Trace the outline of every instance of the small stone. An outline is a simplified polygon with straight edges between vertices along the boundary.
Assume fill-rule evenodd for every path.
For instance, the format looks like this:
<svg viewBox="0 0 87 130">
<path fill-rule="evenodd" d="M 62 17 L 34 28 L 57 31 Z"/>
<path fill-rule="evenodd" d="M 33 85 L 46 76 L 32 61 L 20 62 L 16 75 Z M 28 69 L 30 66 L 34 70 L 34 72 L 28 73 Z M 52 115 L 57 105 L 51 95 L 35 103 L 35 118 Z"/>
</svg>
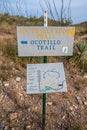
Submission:
<svg viewBox="0 0 87 130">
<path fill-rule="evenodd" d="M 30 110 L 32 109 L 28 108 L 28 112 L 30 112 Z"/>
<path fill-rule="evenodd" d="M 29 130 L 31 127 L 29 124 L 26 128 L 26 130 Z"/>
<path fill-rule="evenodd" d="M 83 104 L 81 98 L 82 97 L 76 96 L 76 98 L 78 102 L 80 105 Z"/>
<path fill-rule="evenodd" d="M 72 111 L 71 114 L 73 117 L 75 115 L 74 111 Z"/>
<path fill-rule="evenodd" d="M 66 115 L 64 115 L 62 119 L 65 119 Z"/>
<path fill-rule="evenodd" d="M 76 110 L 77 109 L 79 108 L 77 106 L 73 104 L 73 106 Z"/>
<path fill-rule="evenodd" d="M 4 86 L 7 87 L 9 86 L 9 83 L 5 83 Z"/>
<path fill-rule="evenodd" d="M 48 102 L 47 105 L 51 106 L 52 104 L 52 102 Z"/>
<path fill-rule="evenodd" d="M 36 107 L 32 108 L 33 113 L 34 112 L 37 112 L 38 108 Z"/>
<path fill-rule="evenodd" d="M 39 109 L 37 108 L 39 107 L 34 107 L 35 110 Z"/>
<path fill-rule="evenodd" d="M 83 91 L 83 94 L 85 94 L 85 91 Z"/>
<path fill-rule="evenodd" d="M 81 100 L 81 97 L 77 96 L 76 97 L 77 100 Z"/>
<path fill-rule="evenodd" d="M 72 112 L 73 108 L 71 105 L 69 108 Z"/>
<path fill-rule="evenodd" d="M 20 76 L 19 78 L 18 76 L 16 79 L 17 82 L 20 82 L 21 80 Z"/>
<path fill-rule="evenodd" d="M 86 73 L 83 77 L 83 78 L 87 78 L 87 74 Z"/>
<path fill-rule="evenodd" d="M 15 130 L 15 128 L 12 128 L 12 130 Z"/>
<path fill-rule="evenodd" d="M 14 113 L 10 114 L 10 120 L 14 120 L 17 119 L 17 113 Z"/>
<path fill-rule="evenodd" d="M 84 105 L 87 105 L 87 101 L 86 102 L 85 100 Z"/>
</svg>

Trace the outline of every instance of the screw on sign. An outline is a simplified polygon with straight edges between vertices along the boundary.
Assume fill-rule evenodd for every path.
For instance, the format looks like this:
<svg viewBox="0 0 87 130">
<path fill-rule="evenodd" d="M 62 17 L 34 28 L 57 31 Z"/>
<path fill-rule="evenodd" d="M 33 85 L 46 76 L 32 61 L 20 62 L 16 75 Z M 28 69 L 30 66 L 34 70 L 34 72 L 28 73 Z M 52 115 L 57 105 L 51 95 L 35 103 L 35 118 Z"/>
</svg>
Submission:
<svg viewBox="0 0 87 130">
<path fill-rule="evenodd" d="M 47 15 L 47 11 L 45 11 L 44 14 L 44 27 L 47 27 L 48 26 Z"/>
</svg>

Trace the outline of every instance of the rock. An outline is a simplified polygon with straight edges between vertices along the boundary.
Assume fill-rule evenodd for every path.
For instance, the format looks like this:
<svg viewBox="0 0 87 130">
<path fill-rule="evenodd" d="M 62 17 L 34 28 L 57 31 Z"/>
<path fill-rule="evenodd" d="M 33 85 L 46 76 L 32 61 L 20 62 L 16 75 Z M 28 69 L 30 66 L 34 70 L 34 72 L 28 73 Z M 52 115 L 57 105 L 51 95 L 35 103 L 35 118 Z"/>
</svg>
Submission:
<svg viewBox="0 0 87 130">
<path fill-rule="evenodd" d="M 10 114 L 10 119 L 11 121 L 17 119 L 17 113 L 14 113 Z"/>
<path fill-rule="evenodd" d="M 85 94 L 85 91 L 83 89 L 83 94 Z"/>
<path fill-rule="evenodd" d="M 33 113 L 34 112 L 37 112 L 38 108 L 39 107 L 36 107 L 32 108 Z"/>
<path fill-rule="evenodd" d="M 69 108 L 72 112 L 73 108 L 71 105 Z"/>
<path fill-rule="evenodd" d="M 15 130 L 15 128 L 10 129 L 13 130 Z"/>
<path fill-rule="evenodd" d="M 2 94 L 0 94 L 0 103 L 3 99 L 4 95 Z"/>
<path fill-rule="evenodd" d="M 4 86 L 7 87 L 9 86 L 9 83 L 5 83 Z"/>
<path fill-rule="evenodd" d="M 30 112 L 30 110 L 32 109 L 28 108 L 28 112 Z"/>
<path fill-rule="evenodd" d="M 87 79 L 87 74 L 86 74 L 82 77 L 85 78 Z"/>
<path fill-rule="evenodd" d="M 30 130 L 31 126 L 29 124 L 27 127 L 26 125 L 26 130 Z"/>
<path fill-rule="evenodd" d="M 66 115 L 65 115 L 61 118 L 64 119 L 66 118 Z"/>
<path fill-rule="evenodd" d="M 51 106 L 52 104 L 52 102 L 48 102 L 47 105 Z"/>
<path fill-rule="evenodd" d="M 77 109 L 79 108 L 77 106 L 73 104 L 73 106 L 76 110 Z"/>
<path fill-rule="evenodd" d="M 84 105 L 86 105 L 87 107 L 87 101 L 84 101 Z"/>
<path fill-rule="evenodd" d="M 21 80 L 20 76 L 19 78 L 18 76 L 16 79 L 17 82 L 20 82 Z"/>
<path fill-rule="evenodd" d="M 77 100 L 81 100 L 81 97 L 77 96 L 76 97 Z"/>
<path fill-rule="evenodd" d="M 81 98 L 82 97 L 76 96 L 76 98 L 78 102 L 80 105 L 83 104 Z"/>
<path fill-rule="evenodd" d="M 79 108 L 77 106 L 73 104 L 73 106 L 70 106 L 69 109 L 74 112 L 75 111 Z"/>
<path fill-rule="evenodd" d="M 75 112 L 73 110 L 71 113 L 72 116 L 75 116 Z"/>
</svg>

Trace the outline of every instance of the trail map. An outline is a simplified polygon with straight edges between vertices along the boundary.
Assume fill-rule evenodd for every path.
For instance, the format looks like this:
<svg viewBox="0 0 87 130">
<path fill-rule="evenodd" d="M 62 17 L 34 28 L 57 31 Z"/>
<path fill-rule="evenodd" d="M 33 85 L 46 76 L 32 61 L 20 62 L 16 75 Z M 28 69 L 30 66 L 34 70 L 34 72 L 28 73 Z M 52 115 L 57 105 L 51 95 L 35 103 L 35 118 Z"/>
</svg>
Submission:
<svg viewBox="0 0 87 130">
<path fill-rule="evenodd" d="M 46 64 L 28 64 L 27 67 L 27 93 L 30 94 L 46 93 L 57 92 L 66 92 L 67 90 L 65 77 L 63 63 L 48 63 Z"/>
</svg>

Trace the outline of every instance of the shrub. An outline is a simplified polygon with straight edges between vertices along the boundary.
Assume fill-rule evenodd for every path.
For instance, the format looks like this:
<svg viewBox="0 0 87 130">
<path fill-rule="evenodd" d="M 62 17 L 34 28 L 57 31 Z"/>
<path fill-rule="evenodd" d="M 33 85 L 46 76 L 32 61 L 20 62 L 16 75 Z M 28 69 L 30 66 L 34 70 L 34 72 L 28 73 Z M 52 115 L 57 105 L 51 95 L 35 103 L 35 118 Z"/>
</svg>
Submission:
<svg viewBox="0 0 87 130">
<path fill-rule="evenodd" d="M 80 126 L 77 126 L 73 127 L 67 129 L 69 130 L 82 130 L 82 127 Z"/>
<path fill-rule="evenodd" d="M 9 58 L 15 61 L 17 56 L 17 46 L 13 44 L 10 43 L 6 45 L 6 55 L 10 57 Z"/>
<path fill-rule="evenodd" d="M 75 66 L 81 68 L 79 69 L 84 69 L 82 70 L 87 71 L 87 42 L 82 42 L 84 43 L 76 43 L 74 46 L 74 51 L 73 56 L 67 58 L 70 63 Z"/>
</svg>

